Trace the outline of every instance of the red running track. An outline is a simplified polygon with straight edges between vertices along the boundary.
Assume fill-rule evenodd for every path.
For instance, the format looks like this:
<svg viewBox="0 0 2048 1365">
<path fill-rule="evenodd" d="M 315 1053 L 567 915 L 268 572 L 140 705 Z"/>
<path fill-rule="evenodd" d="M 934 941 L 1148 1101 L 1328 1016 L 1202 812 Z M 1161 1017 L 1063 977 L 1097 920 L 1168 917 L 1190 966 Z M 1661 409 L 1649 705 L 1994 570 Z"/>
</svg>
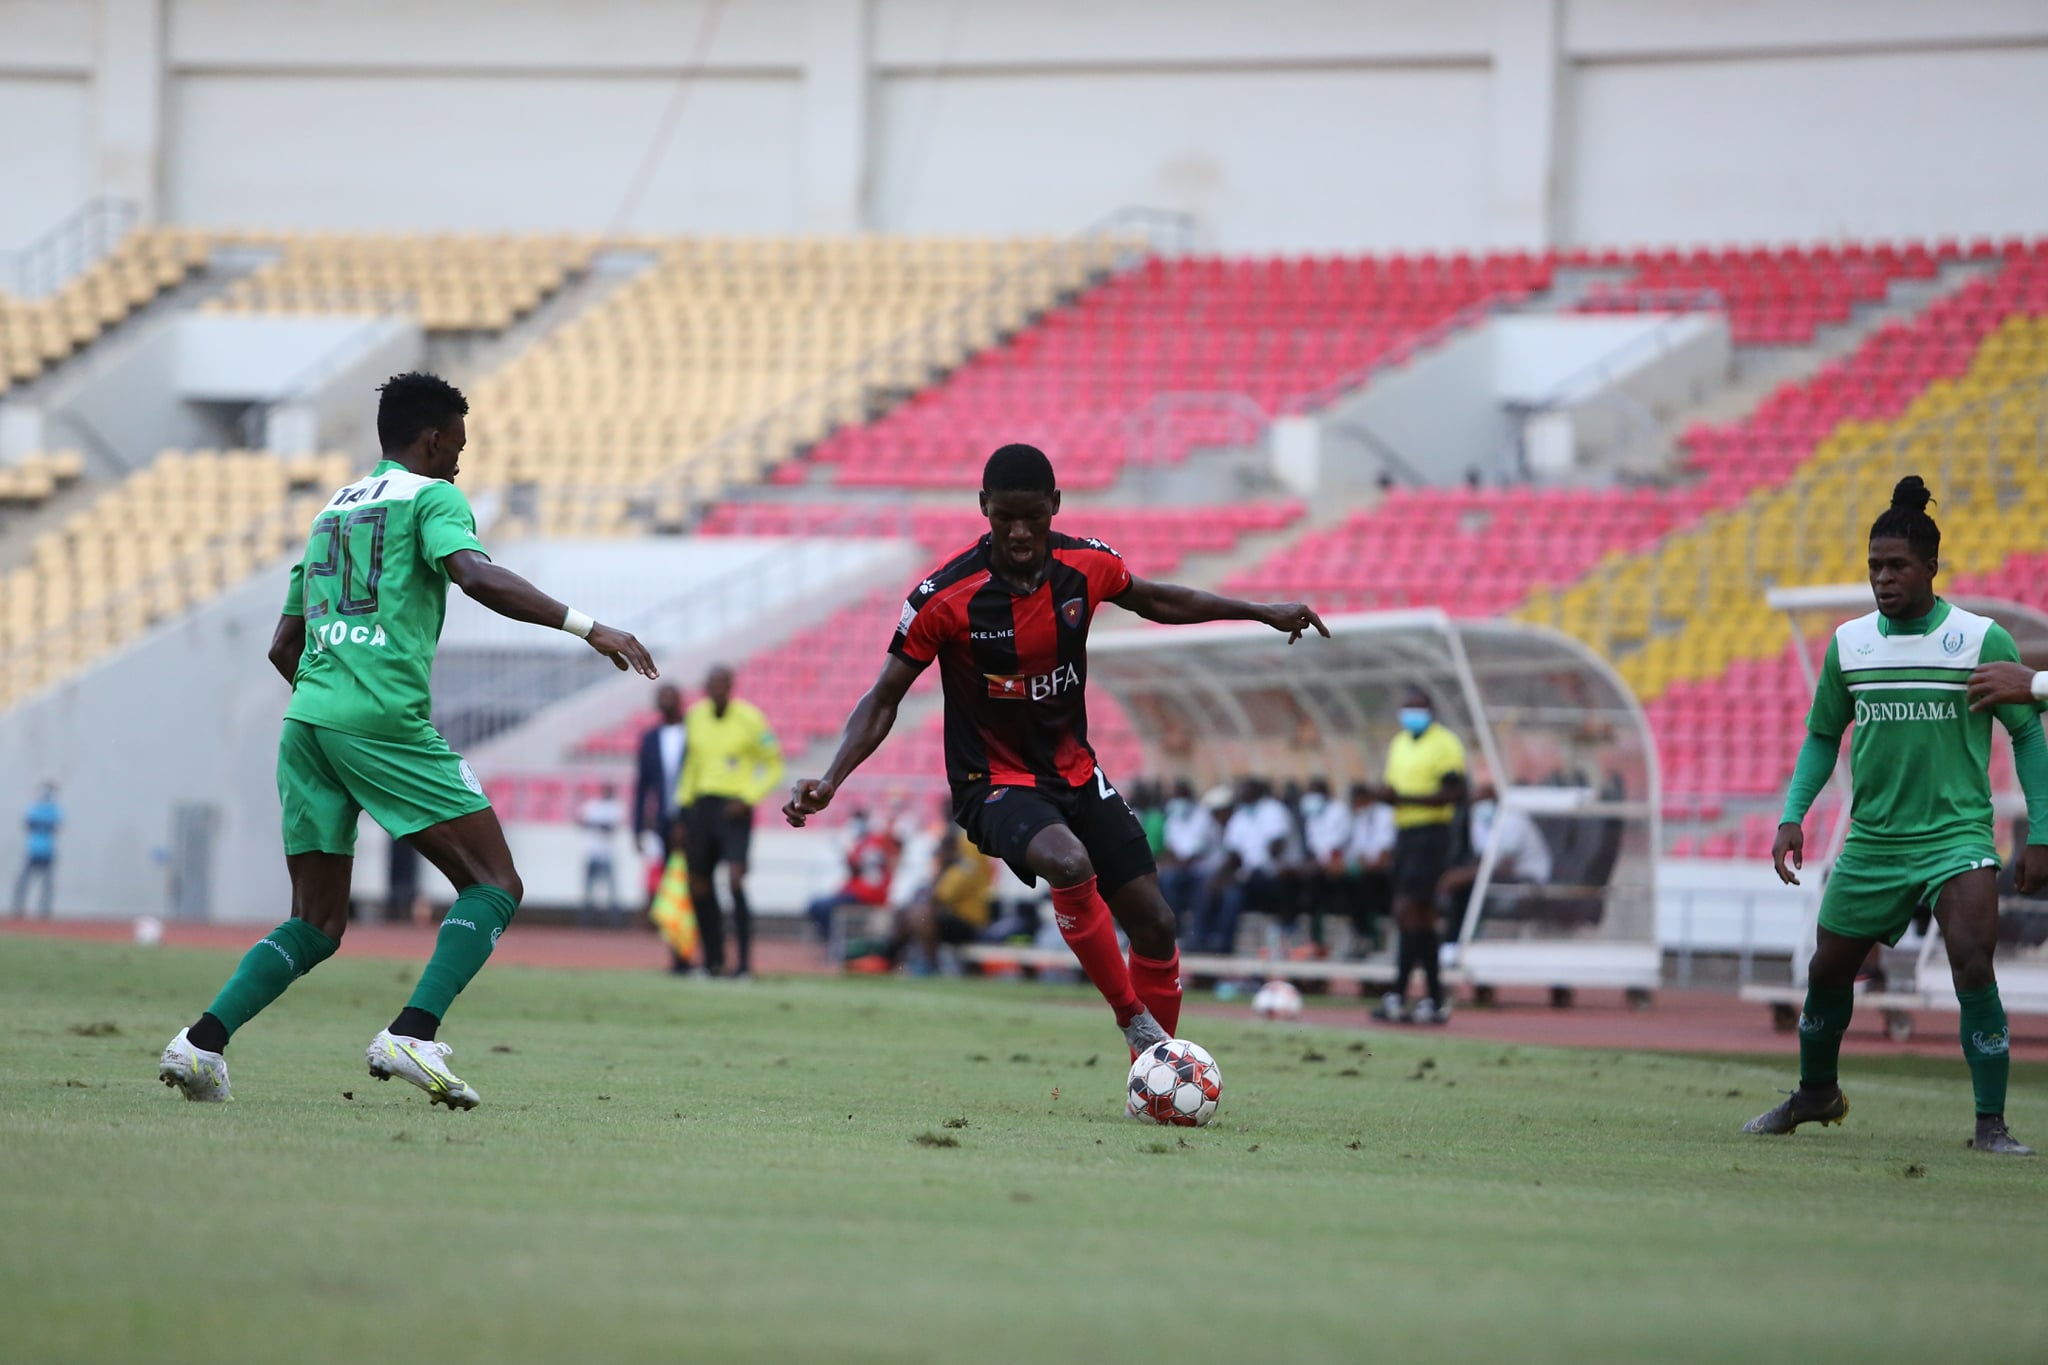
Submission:
<svg viewBox="0 0 2048 1365">
<path fill-rule="evenodd" d="M 1664 989 L 1649 1010 L 1633 1010 L 1614 992 L 1581 992 L 1573 1009 L 1549 1008 L 1546 992 L 1503 990 L 1497 1008 L 1464 1007 L 1439 1031 L 1369 1022 L 1366 999 L 1312 1007 L 1304 1022 L 1321 1026 L 1346 1027 L 1584 1049 L 1782 1055 L 1790 1067 L 1796 1048 L 1794 1037 L 1776 1031 L 1764 1006 L 1743 1003 L 1726 991 Z M 498 965 L 654 972 L 665 970 L 666 954 L 651 933 L 523 925 L 500 942 L 493 959 Z M 1958 1052 L 1954 1016 L 1931 1011 L 1916 1016 L 1916 1035 L 1904 1045 L 1887 1040 L 1877 1011 L 1859 1010 L 1844 1047 L 1853 1054 L 1953 1057 Z M 427 926 L 362 924 L 350 928 L 344 950 L 352 955 L 424 961 L 431 951 L 435 931 Z M 16 921 L 0 922 L 0 931 L 94 942 L 132 942 L 129 921 Z M 772 939 L 755 943 L 756 970 L 765 975 L 826 975 L 826 967 L 813 944 Z M 255 937 L 254 927 L 170 923 L 162 940 L 167 946 L 240 950 Z M 2013 1022 L 2012 1056 L 2020 1060 L 2048 1061 L 2048 1016 L 2017 1016 Z M 1188 1013 L 1197 1017 L 1249 1019 L 1249 1005 L 1199 1000 L 1190 1000 Z"/>
</svg>

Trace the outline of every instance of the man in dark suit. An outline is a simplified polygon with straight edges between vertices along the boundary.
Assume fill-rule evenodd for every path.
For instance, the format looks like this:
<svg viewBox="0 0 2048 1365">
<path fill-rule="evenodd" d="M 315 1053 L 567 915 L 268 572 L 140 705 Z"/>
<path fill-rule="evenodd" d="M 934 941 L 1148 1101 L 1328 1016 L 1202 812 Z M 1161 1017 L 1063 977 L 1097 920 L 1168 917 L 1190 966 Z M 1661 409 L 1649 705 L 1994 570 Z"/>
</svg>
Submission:
<svg viewBox="0 0 2048 1365">
<path fill-rule="evenodd" d="M 645 732 L 640 740 L 632 815 L 635 837 L 645 857 L 660 859 L 664 868 L 672 852 L 684 846 L 680 812 L 676 798 L 686 744 L 681 693 L 675 686 L 663 685 L 657 690 L 657 707 L 662 721 Z M 687 972 L 691 965 L 672 953 L 672 971 Z"/>
</svg>

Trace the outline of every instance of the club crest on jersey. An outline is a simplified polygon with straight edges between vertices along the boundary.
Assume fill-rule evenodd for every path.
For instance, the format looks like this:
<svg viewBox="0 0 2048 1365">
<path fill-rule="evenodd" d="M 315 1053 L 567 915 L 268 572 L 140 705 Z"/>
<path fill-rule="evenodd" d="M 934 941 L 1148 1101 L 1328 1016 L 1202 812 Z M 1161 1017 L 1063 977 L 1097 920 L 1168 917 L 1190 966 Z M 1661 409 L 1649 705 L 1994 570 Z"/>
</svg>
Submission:
<svg viewBox="0 0 2048 1365">
<path fill-rule="evenodd" d="M 1960 630 L 1946 632 L 1942 637 L 1940 642 L 1942 648 L 1946 654 L 1953 656 L 1960 654 L 1964 646 L 1965 638 Z"/>
<path fill-rule="evenodd" d="M 1077 597 L 1061 603 L 1058 608 L 1060 618 L 1068 628 L 1077 628 L 1081 625 L 1086 608 L 1085 598 Z"/>
</svg>

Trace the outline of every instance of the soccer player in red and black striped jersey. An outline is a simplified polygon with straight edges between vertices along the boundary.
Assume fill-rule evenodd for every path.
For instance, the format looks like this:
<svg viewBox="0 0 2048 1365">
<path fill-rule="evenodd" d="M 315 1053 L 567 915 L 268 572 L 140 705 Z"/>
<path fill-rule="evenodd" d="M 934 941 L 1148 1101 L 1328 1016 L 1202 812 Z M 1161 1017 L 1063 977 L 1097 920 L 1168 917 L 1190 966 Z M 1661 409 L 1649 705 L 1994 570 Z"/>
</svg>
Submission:
<svg viewBox="0 0 2048 1365">
<path fill-rule="evenodd" d="M 783 813 L 794 827 L 827 807 L 840 784 L 882 743 L 894 723 L 900 702 L 922 669 L 938 661 L 945 699 L 947 768 L 956 819 L 981 850 L 1008 863 L 1028 885 L 1043 876 L 1050 884 L 1056 922 L 1089 978 L 1109 1003 L 1133 1051 L 1174 1036 L 1181 1001 L 1174 915 L 1159 889 L 1153 857 L 1135 816 L 1099 767 L 1086 738 L 1086 636 L 1095 611 L 1106 601 L 1161 624 L 1251 619 L 1288 633 L 1290 644 L 1310 629 L 1329 635 L 1315 611 L 1300 603 L 1256 604 L 1136 578 L 1108 545 L 1051 531 L 1061 503 L 1051 463 L 1036 447 L 1011 443 L 986 462 L 979 502 L 991 531 L 926 577 L 907 598 L 879 680 L 853 709 L 837 752 L 822 778 L 799 780 Z M 1117 948 L 1117 924 L 1130 940 L 1128 962 Z"/>
</svg>

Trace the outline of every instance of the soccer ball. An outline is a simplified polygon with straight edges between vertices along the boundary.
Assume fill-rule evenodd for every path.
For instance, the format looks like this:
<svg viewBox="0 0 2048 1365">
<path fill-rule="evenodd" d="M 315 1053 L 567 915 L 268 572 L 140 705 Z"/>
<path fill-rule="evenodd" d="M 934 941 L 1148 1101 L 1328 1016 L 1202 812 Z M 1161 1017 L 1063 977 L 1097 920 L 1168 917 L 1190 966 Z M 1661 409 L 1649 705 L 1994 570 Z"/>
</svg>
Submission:
<svg viewBox="0 0 2048 1365">
<path fill-rule="evenodd" d="M 1221 1097 L 1221 1076 L 1214 1059 L 1200 1046 L 1184 1040 L 1166 1040 L 1142 1052 L 1130 1067 L 1127 1097 L 1127 1116 L 1173 1126 L 1205 1126 L 1213 1118 Z"/>
<path fill-rule="evenodd" d="M 1269 1019 L 1296 1019 L 1302 1014 L 1303 1002 L 1300 991 L 1288 980 L 1275 979 L 1266 982 L 1257 992 L 1252 1003 L 1253 1010 L 1259 1017 Z"/>
<path fill-rule="evenodd" d="M 164 925 L 161 919 L 150 915 L 142 915 L 135 920 L 133 926 L 134 941 L 140 946 L 156 946 L 161 942 L 164 934 Z"/>
</svg>

